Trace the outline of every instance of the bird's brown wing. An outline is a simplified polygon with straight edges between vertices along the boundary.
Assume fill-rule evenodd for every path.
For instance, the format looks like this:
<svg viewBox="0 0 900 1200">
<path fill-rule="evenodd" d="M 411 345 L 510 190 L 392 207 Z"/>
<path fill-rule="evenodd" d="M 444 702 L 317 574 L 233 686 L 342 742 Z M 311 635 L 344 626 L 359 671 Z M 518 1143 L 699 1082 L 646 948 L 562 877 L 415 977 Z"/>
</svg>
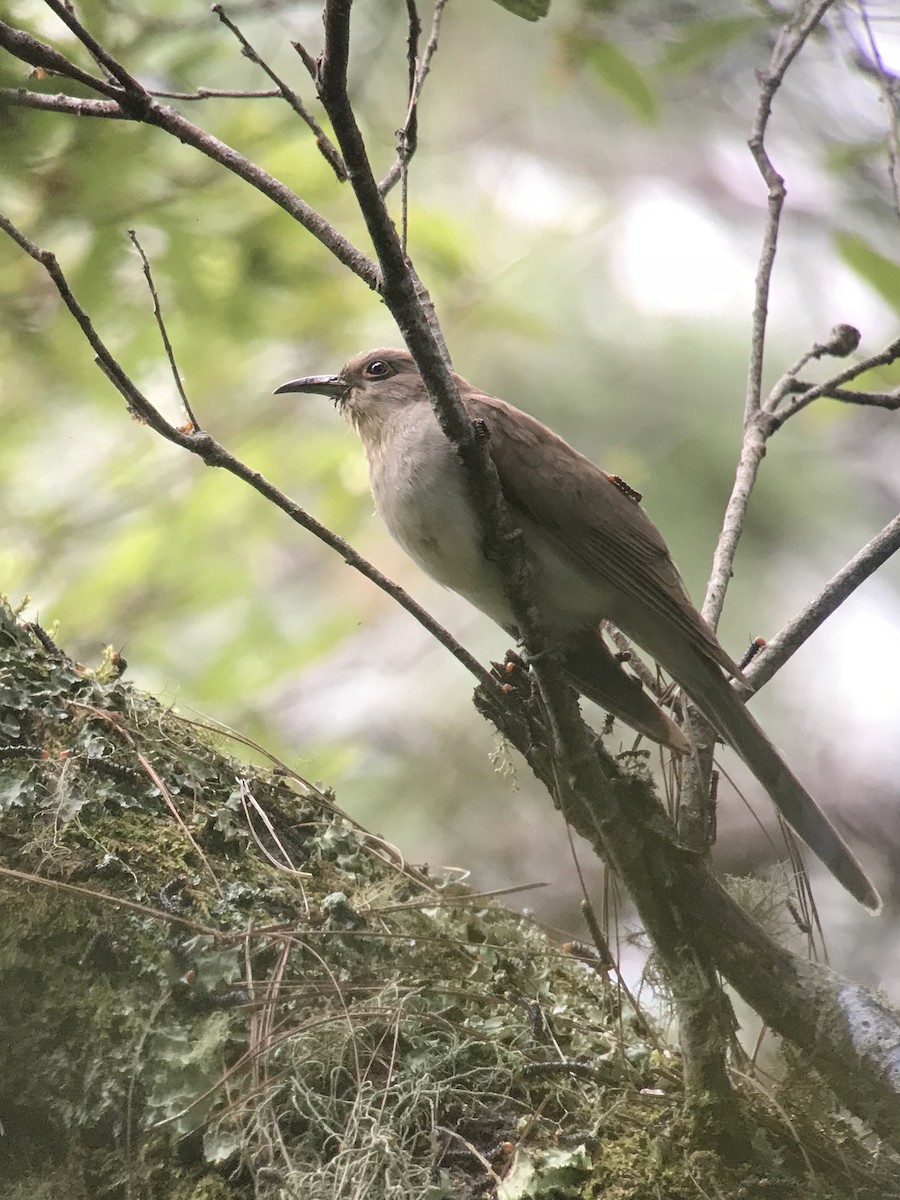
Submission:
<svg viewBox="0 0 900 1200">
<path fill-rule="evenodd" d="M 589 572 L 613 587 L 634 610 L 651 612 L 659 625 L 738 677 L 739 671 L 690 600 L 683 581 L 670 556 L 662 536 L 636 500 L 576 450 L 535 419 L 503 401 L 473 390 L 461 394 L 472 419 L 483 421 L 490 435 L 490 451 L 508 503 L 550 530 L 569 554 Z M 614 614 L 607 614 L 627 631 L 627 624 Z"/>
</svg>

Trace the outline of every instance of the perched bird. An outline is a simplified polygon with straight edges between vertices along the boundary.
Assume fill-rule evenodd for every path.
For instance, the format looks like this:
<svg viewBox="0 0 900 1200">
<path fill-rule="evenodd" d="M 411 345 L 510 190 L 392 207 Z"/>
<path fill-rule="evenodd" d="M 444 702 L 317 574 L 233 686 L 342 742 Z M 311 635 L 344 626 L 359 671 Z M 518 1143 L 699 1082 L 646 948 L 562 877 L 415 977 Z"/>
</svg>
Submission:
<svg viewBox="0 0 900 1200">
<path fill-rule="evenodd" d="M 692 752 L 688 737 L 621 664 L 601 638 L 601 624 L 608 619 L 661 665 L 746 763 L 791 826 L 853 896 L 875 913 L 881 909 L 878 894 L 843 839 L 795 776 L 726 678 L 741 673 L 692 603 L 662 537 L 629 488 L 600 469 L 535 418 L 453 375 L 465 411 L 487 430 L 489 450 L 513 518 L 523 531 L 534 572 L 535 596 L 543 622 L 560 647 L 563 666 L 574 687 L 635 729 L 680 754 Z M 482 534 L 463 467 L 440 426 L 414 360 L 406 350 L 378 349 L 355 355 L 338 374 L 294 379 L 276 390 L 330 395 L 364 443 L 375 506 L 392 536 L 430 576 L 461 595 L 515 636 L 517 631 L 497 564 L 484 555 Z"/>
</svg>

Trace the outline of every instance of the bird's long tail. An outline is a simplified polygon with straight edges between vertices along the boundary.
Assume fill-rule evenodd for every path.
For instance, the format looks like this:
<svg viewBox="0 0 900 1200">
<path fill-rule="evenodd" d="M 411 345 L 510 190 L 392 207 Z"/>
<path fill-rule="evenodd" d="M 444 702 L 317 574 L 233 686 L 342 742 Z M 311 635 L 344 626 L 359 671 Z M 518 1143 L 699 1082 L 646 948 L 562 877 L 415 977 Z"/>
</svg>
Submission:
<svg viewBox="0 0 900 1200">
<path fill-rule="evenodd" d="M 680 680 L 692 699 L 743 760 L 768 793 L 786 821 L 846 889 L 875 915 L 881 910 L 881 898 L 847 844 L 789 767 L 727 680 L 714 665 L 704 663 L 696 665 L 704 671 L 702 680 Z"/>
<path fill-rule="evenodd" d="M 629 675 L 603 641 L 599 630 L 587 630 L 575 641 L 570 640 L 565 649 L 563 665 L 572 682 L 582 694 L 599 704 L 608 712 L 657 743 L 667 746 L 681 754 L 691 753 L 692 744 L 679 727 L 659 706 L 636 677 Z"/>
</svg>

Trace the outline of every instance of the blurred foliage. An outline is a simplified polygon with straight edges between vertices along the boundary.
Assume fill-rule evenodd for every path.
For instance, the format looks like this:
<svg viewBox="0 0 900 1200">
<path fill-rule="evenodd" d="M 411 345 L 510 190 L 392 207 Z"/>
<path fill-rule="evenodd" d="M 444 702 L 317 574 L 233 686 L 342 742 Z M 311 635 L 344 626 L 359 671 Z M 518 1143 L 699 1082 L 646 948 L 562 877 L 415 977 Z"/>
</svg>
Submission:
<svg viewBox="0 0 900 1200">
<path fill-rule="evenodd" d="M 538 415 L 642 492 L 697 597 L 701 595 L 739 444 L 753 280 L 766 194 L 744 145 L 780 13 L 748 0 L 722 8 L 705 0 L 556 1 L 546 21 L 529 25 L 495 5 L 449 5 L 420 111 L 419 147 L 410 177 L 410 252 L 435 299 L 459 371 Z M 492 772 L 492 737 L 469 709 L 469 683 L 389 601 L 232 479 L 206 470 L 129 419 L 40 269 L 6 241 L 0 244 L 1 588 L 32 595 L 33 611 L 89 656 L 106 640 L 122 646 L 136 678 L 172 701 L 238 726 L 289 760 L 301 744 L 305 772 L 340 781 L 347 803 L 418 857 L 468 858 L 494 881 L 546 874 L 553 847 L 565 853 L 564 831 L 547 831 L 544 801 L 523 788 L 502 845 L 482 825 L 510 807 L 510 784 Z M 484 657 L 503 654 L 503 636 L 419 576 L 373 522 L 361 453 L 322 401 L 272 398 L 273 387 L 297 373 L 332 370 L 362 346 L 398 341 L 377 300 L 285 215 L 244 183 L 155 129 L 7 107 L 0 125 L 3 207 L 30 236 L 56 253 L 97 328 L 139 385 L 170 415 L 179 411 L 128 228 L 135 228 L 149 256 L 191 404 L 212 433 L 416 592 Z M 769 149 L 789 188 L 772 303 L 767 375 L 772 379 L 839 320 L 862 326 L 866 352 L 894 334 L 900 287 L 895 248 L 897 219 L 887 164 L 890 117 L 856 10 L 840 6 L 793 67 L 776 102 Z M 779 434 L 756 493 L 722 638 L 736 654 L 758 632 L 772 633 L 796 607 L 795 579 L 825 579 L 898 507 L 896 474 L 872 462 L 896 462 L 897 417 L 822 403 Z M 270 83 L 204 5 L 152 0 L 138 8 L 94 0 L 79 7 L 87 26 L 144 81 L 165 92 L 267 88 Z M 338 185 L 308 131 L 278 98 L 169 101 L 286 182 L 366 251 L 369 246 L 349 189 Z M 377 175 L 389 168 L 405 106 L 405 4 L 373 0 L 354 9 L 353 93 Z M 317 109 L 292 39 L 317 54 L 322 40 L 319 5 L 274 3 L 227 8 L 259 53 Z M 10 0 L 7 18 L 92 68 L 88 57 L 38 0 Z M 61 81 L 29 79 L 22 65 L 0 58 L 0 83 L 57 92 Z M 885 50 L 893 27 L 872 21 Z"/>
<path fill-rule="evenodd" d="M 547 15 L 550 5 L 549 0 L 495 0 L 505 9 L 529 21 L 536 21 Z"/>
</svg>

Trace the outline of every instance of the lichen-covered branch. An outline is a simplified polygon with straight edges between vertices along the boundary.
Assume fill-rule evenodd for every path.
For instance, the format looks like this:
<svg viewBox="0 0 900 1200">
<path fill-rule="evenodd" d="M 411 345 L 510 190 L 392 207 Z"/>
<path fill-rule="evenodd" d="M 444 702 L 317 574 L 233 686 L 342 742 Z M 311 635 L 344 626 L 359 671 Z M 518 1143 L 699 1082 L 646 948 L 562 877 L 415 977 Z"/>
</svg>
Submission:
<svg viewBox="0 0 900 1200">
<path fill-rule="evenodd" d="M 658 952 L 664 955 L 685 929 L 697 963 L 719 972 L 775 1032 L 781 1034 L 806 1055 L 809 1066 L 821 1074 L 842 1103 L 894 1147 L 900 1150 L 900 1014 L 859 986 L 842 978 L 825 966 L 802 959 L 778 944 L 735 902 L 712 873 L 704 857 L 678 844 L 665 811 L 647 781 L 620 770 L 595 740 L 591 758 L 581 762 L 562 807 L 572 826 L 610 860 L 631 894 Z M 478 697 L 479 706 L 525 756 L 534 772 L 553 788 L 553 763 L 514 714 L 499 708 L 489 696 Z M 662 959 L 673 986 L 686 986 L 684 1005 L 698 1020 L 716 1018 L 705 1034 L 715 1040 L 722 1017 L 709 1007 L 714 992 L 693 991 L 686 964 Z"/>
</svg>

